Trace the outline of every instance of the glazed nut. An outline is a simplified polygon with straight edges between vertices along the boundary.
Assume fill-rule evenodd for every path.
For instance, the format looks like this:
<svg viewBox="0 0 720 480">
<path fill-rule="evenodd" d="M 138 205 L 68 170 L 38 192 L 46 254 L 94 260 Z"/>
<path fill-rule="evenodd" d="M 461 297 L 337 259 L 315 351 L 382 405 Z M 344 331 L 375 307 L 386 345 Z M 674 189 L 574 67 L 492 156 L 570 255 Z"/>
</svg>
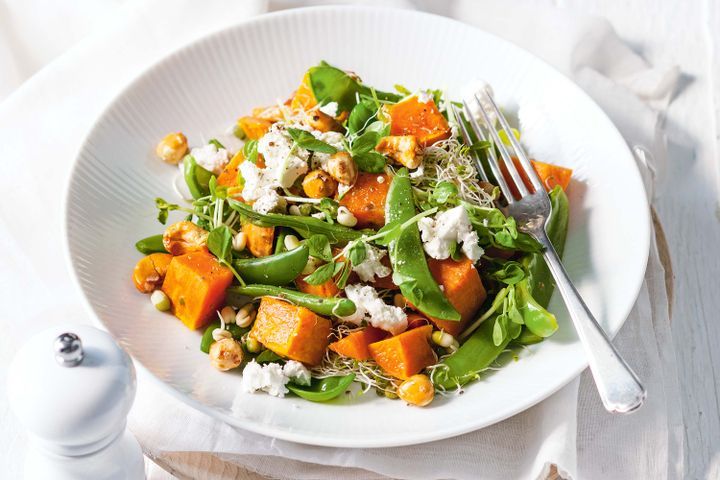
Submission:
<svg viewBox="0 0 720 480">
<path fill-rule="evenodd" d="M 242 363 L 243 355 L 242 347 L 238 342 L 231 338 L 222 338 L 214 342 L 210 347 L 209 354 L 211 365 L 221 371 L 226 371 L 238 367 Z"/>
<path fill-rule="evenodd" d="M 358 175 L 358 170 L 357 166 L 349 153 L 342 151 L 331 155 L 327 162 L 326 170 L 335 180 L 344 185 L 351 185 L 355 183 Z"/>
<path fill-rule="evenodd" d="M 415 169 L 419 167 L 422 161 L 421 149 L 418 144 L 417 139 L 414 135 L 404 135 L 402 136 L 388 136 L 381 139 L 376 148 L 379 153 L 386 155 L 396 162 L 410 169 Z"/>
<path fill-rule="evenodd" d="M 307 122 L 310 127 L 321 132 L 337 131 L 336 132 L 342 131 L 342 126 L 331 116 L 319 110 L 315 110 L 308 115 Z"/>
<path fill-rule="evenodd" d="M 181 221 L 168 226 L 163 235 L 163 244 L 166 250 L 174 256 L 182 255 L 191 252 L 205 250 L 209 232 L 201 228 L 189 221 Z"/>
<path fill-rule="evenodd" d="M 403 400 L 409 404 L 419 406 L 425 406 L 432 402 L 434 395 L 434 387 L 428 376 L 423 374 L 416 374 L 401 383 L 397 390 L 397 395 Z"/>
<path fill-rule="evenodd" d="M 187 140 L 184 134 L 178 132 L 166 135 L 158 144 L 156 148 L 156 154 L 164 161 L 171 164 L 178 164 L 188 151 L 188 145 Z"/>
<path fill-rule="evenodd" d="M 348 227 L 354 227 L 358 221 L 356 217 L 344 206 L 339 206 L 337 214 L 337 220 L 339 224 Z"/>
<path fill-rule="evenodd" d="M 327 173 L 321 170 L 313 170 L 306 175 L 302 182 L 303 190 L 308 197 L 313 198 L 322 198 L 334 196 L 337 190 L 337 182 Z"/>
<path fill-rule="evenodd" d="M 138 261 L 133 271 L 133 281 L 137 289 L 143 293 L 151 293 L 161 287 L 165 277 L 169 264 L 172 259 L 171 255 L 164 253 L 154 253 L 144 257 Z"/>
</svg>

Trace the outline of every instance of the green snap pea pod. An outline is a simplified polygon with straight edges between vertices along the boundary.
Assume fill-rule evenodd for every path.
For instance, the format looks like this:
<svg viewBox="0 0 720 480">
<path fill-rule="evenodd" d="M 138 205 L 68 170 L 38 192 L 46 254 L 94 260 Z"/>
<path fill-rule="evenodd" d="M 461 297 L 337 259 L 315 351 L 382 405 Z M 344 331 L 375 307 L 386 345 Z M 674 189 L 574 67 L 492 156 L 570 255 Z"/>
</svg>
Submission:
<svg viewBox="0 0 720 480">
<path fill-rule="evenodd" d="M 432 377 L 435 384 L 449 389 L 466 383 L 478 377 L 478 373 L 491 365 L 510 342 L 510 338 L 506 338 L 500 345 L 494 345 L 492 334 L 496 315 L 493 315 L 482 323 L 478 328 L 461 346 L 455 353 L 443 360 L 443 366 L 435 370 Z M 532 253 L 520 260 L 528 268 L 529 278 L 521 282 L 527 282 L 528 290 L 539 305 L 546 306 L 549 302 L 554 285 L 552 277 L 540 253 Z M 547 234 L 560 256 L 563 252 L 567 231 L 569 212 L 569 207 L 566 194 L 557 186 L 550 194 L 552 214 L 547 226 Z M 537 343 L 542 337 L 524 329 L 519 338 L 528 343 Z"/>
<path fill-rule="evenodd" d="M 289 390 L 300 397 L 313 402 L 325 402 L 334 399 L 346 391 L 346 390 L 354 380 L 356 374 L 351 374 L 343 376 L 336 376 L 319 379 L 313 378 L 309 386 L 303 386 L 292 383 L 288 383 L 286 386 Z"/>
<path fill-rule="evenodd" d="M 332 315 L 341 316 L 348 316 L 354 313 L 356 309 L 355 303 L 346 298 L 334 297 L 327 298 L 304 293 L 297 291 L 270 285 L 249 284 L 245 286 L 233 286 L 227 289 L 226 302 L 231 305 L 245 303 L 241 297 L 251 297 L 272 296 L 286 299 L 295 304 L 306 308 L 320 315 L 328 316 Z"/>
<path fill-rule="evenodd" d="M 214 321 L 208 325 L 202 336 L 200 346 L 201 351 L 207 354 L 212 344 L 215 340 L 213 338 L 212 333 L 216 328 L 220 328 L 220 321 Z M 226 328 L 231 334 L 234 339 L 238 340 L 251 329 L 249 328 L 244 328 L 234 324 L 227 324 Z"/>
<path fill-rule="evenodd" d="M 365 235 L 370 235 L 376 232 L 369 230 L 357 230 L 337 224 L 330 224 L 322 220 L 312 217 L 308 217 L 278 214 L 274 213 L 262 214 L 255 211 L 247 205 L 232 199 L 228 199 L 230 206 L 235 210 L 250 219 L 252 222 L 261 226 L 279 226 L 292 228 L 306 239 L 314 234 L 321 234 L 326 236 L 331 243 L 345 243 L 359 238 Z"/>
<path fill-rule="evenodd" d="M 393 271 L 393 282 L 400 287 L 401 292 L 406 299 L 422 312 L 433 317 L 445 320 L 459 321 L 461 316 L 444 295 L 431 273 L 424 255 L 419 230 L 416 223 L 402 231 L 397 239 L 391 241 L 389 247 L 389 256 Z M 389 189 L 386 201 L 386 224 L 397 221 L 406 221 L 416 215 L 411 184 L 407 169 L 403 168 L 399 170 L 393 179 Z"/>
<path fill-rule="evenodd" d="M 279 286 L 283 286 L 292 282 L 302 271 L 305 267 L 307 263 L 309 255 L 309 249 L 306 244 L 295 249 L 281 253 L 264 257 L 233 260 L 233 266 L 245 281 L 251 283 Z"/>
<path fill-rule="evenodd" d="M 135 246 L 138 251 L 146 255 L 154 253 L 167 253 L 163 243 L 163 237 L 162 233 L 157 235 L 153 235 L 140 240 L 135 243 Z"/>
<path fill-rule="evenodd" d="M 184 179 L 193 198 L 196 199 L 206 196 L 210 193 L 209 183 L 213 174 L 199 165 L 191 155 L 185 155 L 183 162 L 183 167 Z"/>
</svg>

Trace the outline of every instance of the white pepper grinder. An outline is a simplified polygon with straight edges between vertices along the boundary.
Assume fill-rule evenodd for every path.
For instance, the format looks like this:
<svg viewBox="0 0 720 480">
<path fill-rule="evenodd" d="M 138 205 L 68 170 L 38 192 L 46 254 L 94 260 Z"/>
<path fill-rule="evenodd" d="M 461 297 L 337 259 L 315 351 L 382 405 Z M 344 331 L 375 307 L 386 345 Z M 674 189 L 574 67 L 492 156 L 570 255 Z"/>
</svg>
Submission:
<svg viewBox="0 0 720 480">
<path fill-rule="evenodd" d="M 11 408 L 30 433 L 30 440 L 25 461 L 25 479 L 84 480 L 133 480 L 145 478 L 143 454 L 138 443 L 126 427 L 126 418 L 134 399 L 136 388 L 135 370 L 129 357 L 106 332 L 84 325 L 69 325 L 47 329 L 36 335 L 20 348 L 10 367 L 7 390 Z"/>
</svg>

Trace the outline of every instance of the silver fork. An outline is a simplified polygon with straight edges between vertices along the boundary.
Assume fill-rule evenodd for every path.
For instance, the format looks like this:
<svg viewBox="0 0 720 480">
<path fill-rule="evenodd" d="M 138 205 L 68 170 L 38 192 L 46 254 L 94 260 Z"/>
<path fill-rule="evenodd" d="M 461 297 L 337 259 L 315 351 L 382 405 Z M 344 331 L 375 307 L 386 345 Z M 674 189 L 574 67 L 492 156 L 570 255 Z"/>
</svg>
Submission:
<svg viewBox="0 0 720 480">
<path fill-rule="evenodd" d="M 522 147 L 512 133 L 510 126 L 500 111 L 491 95 L 486 91 L 482 93 L 488 101 L 485 106 L 476 93 L 475 98 L 489 138 L 474 116 L 467 102 L 463 102 L 466 116 L 474 132 L 481 141 L 491 140 L 500 153 L 501 159 L 512 179 L 505 179 L 501 172 L 499 160 L 493 148 L 488 149 L 488 165 L 508 204 L 507 213 L 514 217 L 520 230 L 532 236 L 544 246 L 543 256 L 555 280 L 580 339 L 583 343 L 596 386 L 605 408 L 611 413 L 629 413 L 640 407 L 646 397 L 646 392 L 635 374 L 622 358 L 600 326 L 574 286 L 546 233 L 546 225 L 551 213 L 550 199 Z M 491 126 L 489 108 L 498 120 L 512 146 L 521 165 L 532 185 L 532 192 L 526 187 L 512 159 L 513 155 L 502 142 L 496 129 Z M 466 143 L 471 144 L 472 140 L 463 122 L 457 121 Z M 507 180 L 512 181 L 519 194 L 519 199 L 514 198 Z M 489 178 L 482 165 L 478 160 L 479 174 L 485 181 Z M 454 104 L 451 109 L 458 121 L 461 117 Z"/>
</svg>

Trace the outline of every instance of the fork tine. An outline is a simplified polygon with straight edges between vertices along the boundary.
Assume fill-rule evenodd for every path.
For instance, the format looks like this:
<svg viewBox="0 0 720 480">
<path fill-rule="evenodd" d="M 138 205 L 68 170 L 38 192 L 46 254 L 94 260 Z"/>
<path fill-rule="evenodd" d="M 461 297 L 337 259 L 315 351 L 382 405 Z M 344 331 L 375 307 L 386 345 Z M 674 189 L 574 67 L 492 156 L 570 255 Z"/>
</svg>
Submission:
<svg viewBox="0 0 720 480">
<path fill-rule="evenodd" d="M 494 177 L 504 196 L 508 204 L 514 203 L 514 198 L 510 189 L 506 181 L 499 168 L 499 164 L 497 160 L 495 152 L 493 148 L 489 148 L 488 151 L 489 165 Z M 471 127 L 480 141 L 487 141 L 487 138 L 477 122 L 467 102 L 463 100 L 465 114 L 470 123 Z"/>
<path fill-rule="evenodd" d="M 511 154 L 501 140 L 498 133 L 495 128 L 491 126 L 490 118 L 477 94 L 474 95 L 475 99 L 479 107 L 482 116 L 487 126 L 494 143 L 500 152 L 508 172 L 512 178 L 521 198 L 528 195 L 529 191 L 523 181 L 512 160 Z M 514 136 L 509 128 L 505 132 L 510 136 Z M 500 117 L 499 112 L 498 113 L 498 117 Z"/>
<path fill-rule="evenodd" d="M 536 173 L 526 153 L 520 143 L 512 133 L 511 128 L 504 116 L 500 111 L 491 95 L 490 95 L 485 92 L 491 107 L 498 118 L 510 141 L 510 142 L 514 149 L 523 169 L 531 182 L 536 192 L 544 190 L 543 184 Z"/>
<path fill-rule="evenodd" d="M 462 115 L 454 104 L 451 104 L 451 110 L 455 121 L 458 125 L 460 129 L 463 138 L 466 145 L 470 146 L 472 145 L 472 141 L 468 131 L 462 119 Z M 482 180 L 488 182 L 489 180 L 481 161 L 477 153 L 473 151 L 472 154 L 475 160 L 478 171 Z"/>
</svg>

